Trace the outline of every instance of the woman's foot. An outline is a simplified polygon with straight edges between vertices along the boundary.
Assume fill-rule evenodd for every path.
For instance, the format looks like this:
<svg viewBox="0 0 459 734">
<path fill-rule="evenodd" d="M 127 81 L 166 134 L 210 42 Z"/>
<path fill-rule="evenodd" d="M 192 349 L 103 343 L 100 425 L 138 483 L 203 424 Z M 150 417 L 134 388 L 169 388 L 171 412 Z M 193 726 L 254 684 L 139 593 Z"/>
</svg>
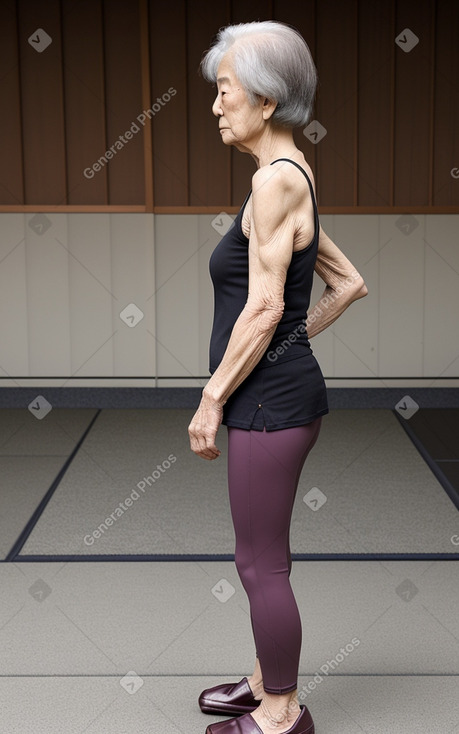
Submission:
<svg viewBox="0 0 459 734">
<path fill-rule="evenodd" d="M 263 680 L 260 663 L 257 655 L 256 659 L 254 672 L 251 676 L 247 676 L 247 680 L 250 688 L 255 699 L 261 701 L 260 706 L 249 714 L 256 722 L 263 732 L 263 734 L 281 734 L 292 728 L 301 712 L 297 697 L 297 690 L 281 695 L 264 692 Z"/>
<path fill-rule="evenodd" d="M 293 727 L 301 712 L 296 696 L 289 698 L 289 694 L 284 695 L 268 694 L 265 693 L 260 706 L 250 714 L 264 734 L 281 734 L 287 731 Z"/>
<path fill-rule="evenodd" d="M 255 700 L 261 700 L 261 704 L 257 709 L 249 714 L 256 722 L 263 732 L 263 734 L 281 734 L 292 728 L 300 714 L 301 710 L 298 703 L 296 690 L 290 693 L 280 695 L 265 692 L 262 681 L 251 676 L 247 679 Z"/>
</svg>

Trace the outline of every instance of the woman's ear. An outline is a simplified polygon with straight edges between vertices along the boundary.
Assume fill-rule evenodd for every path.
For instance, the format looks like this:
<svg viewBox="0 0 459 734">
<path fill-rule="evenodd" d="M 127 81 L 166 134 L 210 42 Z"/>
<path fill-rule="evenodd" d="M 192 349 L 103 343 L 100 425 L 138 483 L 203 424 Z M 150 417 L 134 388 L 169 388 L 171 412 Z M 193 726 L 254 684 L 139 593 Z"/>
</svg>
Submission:
<svg viewBox="0 0 459 734">
<path fill-rule="evenodd" d="M 265 98 L 263 102 L 263 106 L 262 110 L 263 118 L 267 121 L 272 115 L 277 106 L 277 102 L 269 99 Z"/>
</svg>

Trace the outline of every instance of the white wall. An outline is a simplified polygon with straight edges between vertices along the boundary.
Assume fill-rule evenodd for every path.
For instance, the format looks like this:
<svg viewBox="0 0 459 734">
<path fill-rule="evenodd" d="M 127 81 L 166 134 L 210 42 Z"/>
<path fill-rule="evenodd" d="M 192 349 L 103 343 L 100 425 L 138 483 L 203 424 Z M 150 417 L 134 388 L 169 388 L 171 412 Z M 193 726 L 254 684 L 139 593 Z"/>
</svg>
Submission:
<svg viewBox="0 0 459 734">
<path fill-rule="evenodd" d="M 216 215 L 87 214 L 25 214 L 1 213 L 0 218 L 0 378 L 0 386 L 204 386 L 208 372 L 208 348 L 213 312 L 212 286 L 208 270 L 209 256 L 221 237 L 211 224 Z M 410 215 L 415 228 L 408 234 L 396 225 L 401 215 L 321 215 L 322 227 L 363 274 L 370 294 L 352 305 L 335 324 L 310 342 L 329 385 L 372 386 L 414 385 L 437 386 L 459 385 L 459 369 L 459 215 Z M 145 315 L 133 328 L 121 320 L 119 313 L 132 301 Z M 316 278 L 312 296 L 312 306 L 320 298 L 324 285 Z M 46 230 L 40 234 L 40 222 L 44 222 Z"/>
</svg>

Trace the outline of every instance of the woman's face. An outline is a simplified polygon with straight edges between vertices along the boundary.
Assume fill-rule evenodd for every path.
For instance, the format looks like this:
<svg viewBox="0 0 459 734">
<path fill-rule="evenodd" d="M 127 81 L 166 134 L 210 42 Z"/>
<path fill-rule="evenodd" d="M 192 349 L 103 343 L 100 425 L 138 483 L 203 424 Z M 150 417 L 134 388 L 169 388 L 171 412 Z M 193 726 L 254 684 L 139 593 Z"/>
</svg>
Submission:
<svg viewBox="0 0 459 734">
<path fill-rule="evenodd" d="M 243 149 L 247 143 L 256 139 L 264 127 L 263 110 L 263 101 L 261 97 L 257 99 L 255 106 L 250 105 L 246 93 L 234 72 L 231 64 L 230 55 L 226 54 L 219 65 L 217 75 L 217 85 L 218 93 L 212 108 L 213 114 L 219 118 L 219 127 L 223 143 Z"/>
</svg>

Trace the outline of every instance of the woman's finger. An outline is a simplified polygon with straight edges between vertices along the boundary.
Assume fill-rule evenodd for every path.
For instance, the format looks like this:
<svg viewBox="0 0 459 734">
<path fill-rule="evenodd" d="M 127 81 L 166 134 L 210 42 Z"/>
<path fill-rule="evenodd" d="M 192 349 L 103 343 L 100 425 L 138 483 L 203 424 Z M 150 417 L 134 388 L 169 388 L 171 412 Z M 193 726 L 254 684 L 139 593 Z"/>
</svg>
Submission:
<svg viewBox="0 0 459 734">
<path fill-rule="evenodd" d="M 222 453 L 215 444 L 214 438 L 208 435 L 203 431 L 189 429 L 191 450 L 202 458 L 213 459 L 217 458 Z"/>
</svg>

